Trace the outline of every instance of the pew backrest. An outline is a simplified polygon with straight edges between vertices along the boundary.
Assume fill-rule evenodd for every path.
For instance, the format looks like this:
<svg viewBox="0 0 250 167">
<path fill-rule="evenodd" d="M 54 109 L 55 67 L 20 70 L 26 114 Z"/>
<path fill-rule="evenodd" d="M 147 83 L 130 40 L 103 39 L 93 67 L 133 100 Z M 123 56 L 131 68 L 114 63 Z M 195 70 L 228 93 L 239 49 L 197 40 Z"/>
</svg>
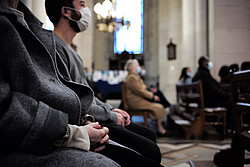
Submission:
<svg viewBox="0 0 250 167">
<path fill-rule="evenodd" d="M 233 111 L 234 123 L 235 129 L 237 132 L 241 132 L 250 129 L 249 125 L 250 123 L 248 122 L 243 122 L 243 118 L 247 112 L 249 116 L 250 112 L 250 70 L 245 70 L 247 71 L 243 71 L 232 73 L 231 78 L 232 91 Z"/>
</svg>

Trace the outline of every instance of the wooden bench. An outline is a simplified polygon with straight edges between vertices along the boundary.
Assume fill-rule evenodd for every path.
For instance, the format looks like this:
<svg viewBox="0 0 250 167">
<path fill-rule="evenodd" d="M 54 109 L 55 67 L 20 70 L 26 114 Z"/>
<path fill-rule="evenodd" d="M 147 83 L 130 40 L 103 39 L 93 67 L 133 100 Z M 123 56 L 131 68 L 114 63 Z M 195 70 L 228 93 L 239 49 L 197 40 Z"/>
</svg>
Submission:
<svg viewBox="0 0 250 167">
<path fill-rule="evenodd" d="M 232 142 L 230 148 L 229 148 L 225 150 L 221 150 L 215 154 L 214 159 L 214 163 L 222 167 L 226 166 L 237 167 L 243 167 L 245 163 L 246 164 L 250 164 L 250 159 L 245 159 L 245 150 L 250 151 L 250 122 L 249 120 L 245 121 L 244 120 L 245 117 L 250 114 L 250 70 L 245 71 L 237 72 L 236 72 L 231 75 L 231 80 L 233 108 L 234 125 L 235 131 L 232 138 Z"/>
<path fill-rule="evenodd" d="M 203 132 L 204 121 L 201 113 L 203 113 L 204 107 L 203 97 L 202 93 L 202 86 L 200 82 L 190 84 L 186 85 L 176 85 L 177 99 L 177 104 L 180 108 L 174 113 L 170 113 L 170 118 L 177 124 L 181 126 L 186 133 L 186 138 L 189 139 L 192 135 L 196 138 L 200 138 Z M 202 107 L 199 106 L 201 105 Z"/>
<path fill-rule="evenodd" d="M 128 113 L 131 117 L 134 116 L 142 116 L 143 118 L 143 122 L 136 122 L 145 126 L 148 126 L 148 114 L 149 110 L 133 110 L 129 108 L 127 104 L 126 93 L 126 86 L 124 82 L 121 82 L 122 95 L 122 99 L 123 109 L 128 112 Z"/>
<path fill-rule="evenodd" d="M 223 137 L 225 136 L 226 128 L 226 109 L 221 107 L 213 108 L 205 108 L 204 106 L 204 102 L 202 84 L 200 81 L 189 84 L 181 85 L 176 85 L 177 99 L 177 105 L 179 105 L 179 110 L 178 110 L 170 115 L 170 118 L 177 124 L 181 126 L 186 133 L 187 140 L 188 139 L 192 136 L 193 136 L 197 139 L 201 138 L 203 134 L 204 130 L 204 127 L 208 125 L 218 125 L 223 126 Z M 215 120 L 211 121 L 206 120 L 209 117 L 215 117 Z"/>
</svg>

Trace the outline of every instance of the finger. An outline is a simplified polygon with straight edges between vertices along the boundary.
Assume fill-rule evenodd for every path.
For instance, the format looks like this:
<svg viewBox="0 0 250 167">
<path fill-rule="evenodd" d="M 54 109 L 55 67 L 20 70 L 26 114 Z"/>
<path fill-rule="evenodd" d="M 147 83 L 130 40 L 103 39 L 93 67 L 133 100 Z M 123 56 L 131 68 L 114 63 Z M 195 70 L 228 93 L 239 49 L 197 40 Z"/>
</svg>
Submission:
<svg viewBox="0 0 250 167">
<path fill-rule="evenodd" d="M 126 120 L 125 119 L 123 116 L 122 121 L 123 125 L 124 124 Z"/>
<path fill-rule="evenodd" d="M 101 127 L 98 122 L 93 123 L 89 124 L 94 128 L 99 129 L 101 129 Z"/>
<path fill-rule="evenodd" d="M 126 122 L 126 126 L 130 125 L 131 121 L 129 120 L 127 121 Z"/>
<path fill-rule="evenodd" d="M 100 144 L 108 143 L 107 142 L 109 141 L 109 137 L 110 136 L 106 135 L 101 139 Z"/>
<path fill-rule="evenodd" d="M 126 123 L 125 119 L 123 119 L 121 123 L 121 127 L 122 125 L 124 127 Z"/>
<path fill-rule="evenodd" d="M 125 120 L 130 120 L 130 116 L 127 112 L 126 114 L 126 118 L 128 119 Z"/>
<path fill-rule="evenodd" d="M 98 152 L 103 150 L 104 148 L 105 150 L 105 145 L 101 145 L 103 146 L 100 146 L 94 149 L 94 152 Z"/>
<path fill-rule="evenodd" d="M 105 134 L 109 133 L 109 129 L 106 127 L 102 127 L 102 129 Z"/>
</svg>

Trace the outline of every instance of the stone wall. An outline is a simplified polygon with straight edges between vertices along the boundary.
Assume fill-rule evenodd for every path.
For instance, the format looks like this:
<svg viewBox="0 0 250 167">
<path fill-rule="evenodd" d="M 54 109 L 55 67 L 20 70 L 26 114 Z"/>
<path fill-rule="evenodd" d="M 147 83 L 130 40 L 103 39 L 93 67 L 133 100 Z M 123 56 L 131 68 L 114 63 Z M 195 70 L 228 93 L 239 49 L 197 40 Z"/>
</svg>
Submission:
<svg viewBox="0 0 250 167">
<path fill-rule="evenodd" d="M 244 61 L 250 61 L 250 4 L 250 0 L 214 0 L 212 4 L 213 10 L 212 22 L 211 29 L 213 36 L 210 42 L 213 44 L 213 54 L 211 58 L 214 64 L 213 74 L 218 78 L 218 71 L 222 65 L 230 65 L 234 63 L 240 64 Z"/>
</svg>

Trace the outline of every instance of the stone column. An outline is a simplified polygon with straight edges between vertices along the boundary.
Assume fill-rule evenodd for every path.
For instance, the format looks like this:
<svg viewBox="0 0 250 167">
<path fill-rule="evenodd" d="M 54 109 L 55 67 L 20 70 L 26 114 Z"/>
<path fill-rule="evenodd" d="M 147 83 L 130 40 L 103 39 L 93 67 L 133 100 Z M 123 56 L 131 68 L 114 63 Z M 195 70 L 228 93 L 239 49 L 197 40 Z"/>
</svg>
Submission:
<svg viewBox="0 0 250 167">
<path fill-rule="evenodd" d="M 181 67 L 180 63 L 183 58 L 182 51 L 182 0 L 159 0 L 159 29 L 158 27 L 159 35 L 159 64 L 160 88 L 163 92 L 167 99 L 173 104 L 175 103 L 176 99 L 175 95 L 176 91 L 175 86 L 178 82 L 179 72 Z M 167 60 L 167 45 L 169 42 L 172 38 L 173 43 L 177 45 L 176 54 L 176 60 Z"/>
<path fill-rule="evenodd" d="M 195 56 L 194 61 L 195 59 L 193 70 L 195 70 L 195 71 L 192 71 L 193 73 L 194 74 L 197 68 L 198 66 L 198 59 L 202 56 L 209 56 L 207 52 L 208 46 L 207 35 L 208 31 L 207 22 L 207 0 L 195 0 Z"/>
<path fill-rule="evenodd" d="M 195 44 L 195 26 L 196 22 L 195 17 L 195 0 L 191 0 L 187 1 L 188 0 L 182 0 L 182 41 L 183 45 L 182 50 L 182 56 L 181 65 L 182 67 L 186 67 L 186 66 L 190 67 L 192 71 L 196 70 L 194 68 L 196 63 L 195 54 L 196 47 Z"/>
<path fill-rule="evenodd" d="M 143 46 L 144 50 L 143 51 L 144 61 L 144 65 L 146 68 L 147 72 L 145 81 L 148 86 L 153 85 L 155 85 L 158 81 L 159 71 L 159 67 L 158 63 L 159 57 L 158 49 L 159 45 L 158 40 L 159 37 L 158 32 L 159 20 L 160 22 L 159 15 L 159 9 L 158 11 L 159 5 L 158 7 L 159 0 L 144 0 L 144 4 L 143 27 Z"/>
</svg>

